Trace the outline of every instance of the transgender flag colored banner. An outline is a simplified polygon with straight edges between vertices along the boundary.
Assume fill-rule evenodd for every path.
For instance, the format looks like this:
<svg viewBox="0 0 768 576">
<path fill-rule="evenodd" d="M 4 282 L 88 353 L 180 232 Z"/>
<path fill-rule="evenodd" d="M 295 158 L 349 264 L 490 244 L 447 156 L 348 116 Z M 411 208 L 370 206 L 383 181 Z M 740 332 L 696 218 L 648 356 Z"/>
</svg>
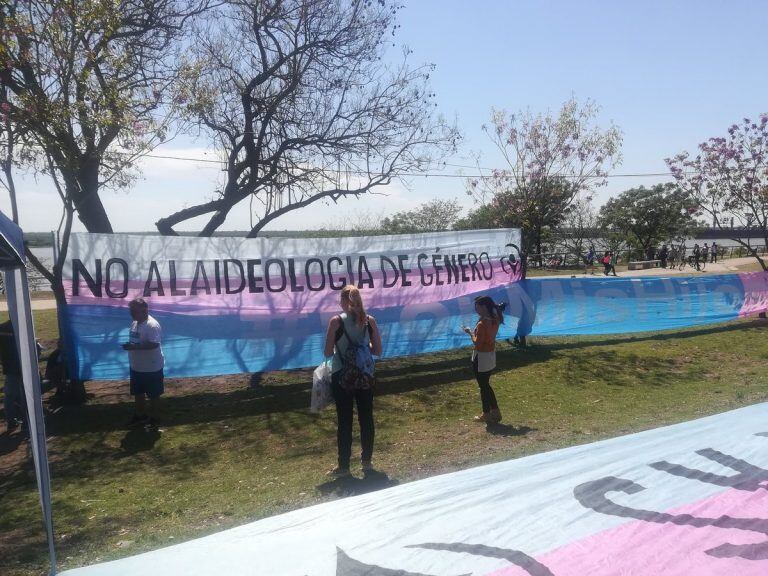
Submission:
<svg viewBox="0 0 768 576">
<path fill-rule="evenodd" d="M 672 576 L 765 576 L 768 570 L 768 404 L 763 403 L 727 413 L 585 445 L 581 445 L 436 476 L 356 496 L 341 498 L 257 521 L 169 547 L 62 573 L 67 576 L 120 576 L 150 574 L 197 576 Z"/>
<path fill-rule="evenodd" d="M 504 229 L 352 238 L 288 239 L 197 238 L 73 233 L 64 271 L 68 307 L 63 320 L 80 379 L 127 379 L 128 359 L 120 344 L 128 340 L 128 303 L 137 296 L 148 300 L 151 314 L 161 323 L 167 376 L 178 377 L 254 372 L 312 366 L 322 361 L 325 330 L 329 319 L 340 311 L 339 292 L 346 283 L 359 287 L 369 312 L 377 318 L 385 345 L 384 356 L 400 356 L 467 346 L 469 340 L 458 327 L 474 313 L 473 299 L 476 294 L 501 289 L 504 294 L 521 278 L 520 230 Z"/>
</svg>

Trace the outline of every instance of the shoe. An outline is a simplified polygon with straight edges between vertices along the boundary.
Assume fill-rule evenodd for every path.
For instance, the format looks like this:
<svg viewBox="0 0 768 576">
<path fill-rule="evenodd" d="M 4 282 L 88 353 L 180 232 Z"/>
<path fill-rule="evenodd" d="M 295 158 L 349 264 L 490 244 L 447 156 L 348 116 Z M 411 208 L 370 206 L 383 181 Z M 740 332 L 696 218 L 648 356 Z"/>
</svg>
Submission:
<svg viewBox="0 0 768 576">
<path fill-rule="evenodd" d="M 137 428 L 143 426 L 149 422 L 149 416 L 145 415 L 134 414 L 130 421 L 128 423 L 128 428 Z"/>
<path fill-rule="evenodd" d="M 361 460 L 361 466 L 363 473 L 367 473 L 373 471 L 374 469 L 371 461 L 369 460 Z"/>
<path fill-rule="evenodd" d="M 153 417 L 149 417 L 144 425 L 149 428 L 154 428 L 154 429 L 158 428 L 160 424 L 158 419 L 157 419 Z"/>
<path fill-rule="evenodd" d="M 499 409 L 497 408 L 489 411 L 486 422 L 491 423 L 497 424 L 501 422 L 502 416 Z"/>
<path fill-rule="evenodd" d="M 342 478 L 349 477 L 351 474 L 349 468 L 337 467 L 327 472 L 327 475 L 336 478 Z"/>
<path fill-rule="evenodd" d="M 489 422 L 489 413 L 482 413 L 482 414 L 474 416 L 473 419 L 476 422 L 486 423 Z"/>
</svg>

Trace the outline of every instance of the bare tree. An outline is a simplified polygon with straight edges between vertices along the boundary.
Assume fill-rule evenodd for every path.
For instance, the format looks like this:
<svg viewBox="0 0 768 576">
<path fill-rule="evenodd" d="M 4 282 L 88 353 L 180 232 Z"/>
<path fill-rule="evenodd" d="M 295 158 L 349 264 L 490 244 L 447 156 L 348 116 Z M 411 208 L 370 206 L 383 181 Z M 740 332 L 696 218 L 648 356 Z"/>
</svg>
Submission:
<svg viewBox="0 0 768 576">
<path fill-rule="evenodd" d="M 269 223 L 287 213 L 321 200 L 332 201 L 368 193 L 402 175 L 427 169 L 431 154 L 452 150 L 458 138 L 456 129 L 433 117 L 434 105 L 428 82 L 430 66 L 409 68 L 406 53 L 401 64 L 391 69 L 383 63 L 384 50 L 395 30 L 399 5 L 383 0 L 229 0 L 198 29 L 187 70 L 184 95 L 190 118 L 196 119 L 202 130 L 212 135 L 226 165 L 226 182 L 212 199 L 160 219 L 156 225 L 161 234 L 175 234 L 174 225 L 201 216 L 208 219 L 199 234 L 207 237 L 221 226 L 234 206 L 250 199 L 252 229 L 247 236 L 254 237 Z"/>
</svg>

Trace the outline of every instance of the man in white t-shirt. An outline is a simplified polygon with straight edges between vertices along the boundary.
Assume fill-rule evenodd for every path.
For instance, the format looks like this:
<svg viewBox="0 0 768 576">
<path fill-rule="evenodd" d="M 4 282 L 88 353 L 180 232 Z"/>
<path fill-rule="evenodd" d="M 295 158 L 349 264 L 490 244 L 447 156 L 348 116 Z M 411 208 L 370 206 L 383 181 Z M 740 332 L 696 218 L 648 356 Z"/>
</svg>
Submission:
<svg viewBox="0 0 768 576">
<path fill-rule="evenodd" d="M 157 426 L 157 407 L 158 399 L 164 393 L 163 375 L 164 359 L 161 346 L 161 328 L 159 323 L 149 315 L 147 302 L 142 298 L 136 298 L 129 303 L 129 311 L 133 321 L 130 327 L 129 342 L 122 345 L 123 349 L 129 351 L 130 377 L 130 394 L 135 398 L 135 413 L 128 426 Z M 146 398 L 149 398 L 149 412 L 147 411 Z"/>
</svg>

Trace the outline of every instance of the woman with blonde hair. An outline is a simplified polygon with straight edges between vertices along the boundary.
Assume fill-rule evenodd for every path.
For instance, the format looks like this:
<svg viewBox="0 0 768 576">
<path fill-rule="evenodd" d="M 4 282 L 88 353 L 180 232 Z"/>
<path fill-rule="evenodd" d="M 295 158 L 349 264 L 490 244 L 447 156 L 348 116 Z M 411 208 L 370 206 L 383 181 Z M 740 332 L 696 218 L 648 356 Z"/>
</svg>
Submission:
<svg viewBox="0 0 768 576">
<path fill-rule="evenodd" d="M 480 391 L 482 410 L 482 414 L 474 417 L 475 421 L 494 424 L 500 422 L 502 418 L 494 392 L 490 385 L 490 378 L 492 370 L 496 368 L 496 356 L 495 351 L 496 337 L 500 326 L 503 322 L 503 312 L 507 304 L 496 304 L 490 296 L 480 296 L 475 299 L 475 309 L 479 316 L 479 319 L 474 330 L 467 327 L 462 328 L 471 337 L 474 347 L 472 358 L 472 366 Z"/>
<path fill-rule="evenodd" d="M 331 385 L 337 413 L 338 466 L 329 473 L 337 478 L 350 475 L 353 416 L 353 404 L 357 405 L 361 444 L 361 464 L 364 474 L 373 470 L 371 462 L 374 440 L 373 399 L 373 355 L 379 356 L 382 352 L 381 334 L 374 318 L 366 313 L 360 291 L 354 285 L 348 285 L 341 289 L 340 304 L 343 312 L 331 318 L 328 325 L 324 351 L 326 357 L 332 356 L 332 378 Z"/>
</svg>

